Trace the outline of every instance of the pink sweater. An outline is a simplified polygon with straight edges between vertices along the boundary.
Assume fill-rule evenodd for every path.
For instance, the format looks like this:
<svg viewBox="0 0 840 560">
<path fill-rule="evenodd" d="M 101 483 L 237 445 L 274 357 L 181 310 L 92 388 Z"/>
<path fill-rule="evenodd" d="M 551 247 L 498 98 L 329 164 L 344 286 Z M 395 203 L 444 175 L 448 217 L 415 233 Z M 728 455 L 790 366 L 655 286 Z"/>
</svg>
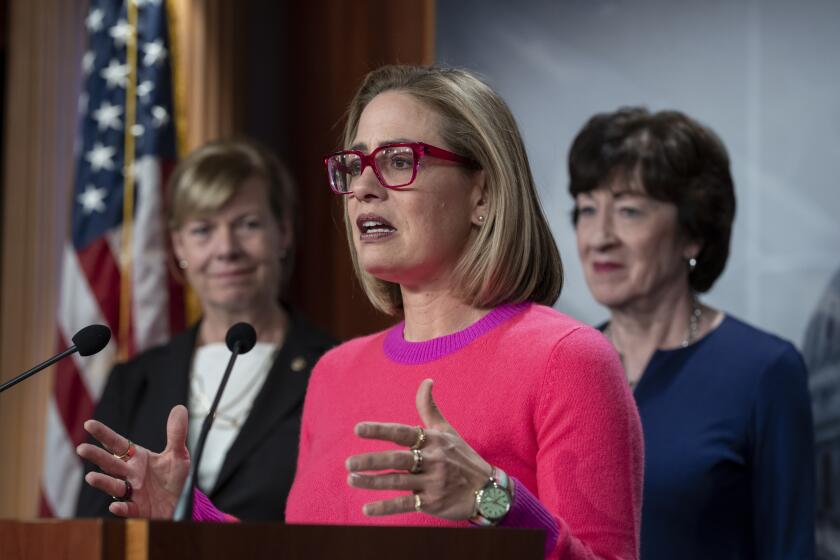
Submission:
<svg viewBox="0 0 840 560">
<path fill-rule="evenodd" d="M 417 513 L 371 518 L 362 514 L 363 503 L 393 497 L 399 493 L 356 489 L 348 486 L 345 459 L 353 454 L 395 448 L 391 443 L 359 439 L 352 430 L 359 421 L 398 422 L 413 425 L 420 423 L 414 397 L 421 380 L 434 378 L 434 399 L 447 420 L 486 461 L 505 470 L 516 482 L 516 502 L 502 525 L 547 529 L 547 557 L 569 559 L 634 559 L 638 556 L 643 459 L 641 430 L 637 412 L 615 351 L 599 332 L 545 306 L 523 304 L 498 307 L 471 327 L 457 333 L 418 344 L 404 341 L 402 323 L 387 331 L 347 342 L 325 355 L 313 370 L 304 407 L 297 474 L 287 502 L 286 522 L 302 524 L 351 524 L 468 526 L 468 522 L 455 522 Z"/>
</svg>

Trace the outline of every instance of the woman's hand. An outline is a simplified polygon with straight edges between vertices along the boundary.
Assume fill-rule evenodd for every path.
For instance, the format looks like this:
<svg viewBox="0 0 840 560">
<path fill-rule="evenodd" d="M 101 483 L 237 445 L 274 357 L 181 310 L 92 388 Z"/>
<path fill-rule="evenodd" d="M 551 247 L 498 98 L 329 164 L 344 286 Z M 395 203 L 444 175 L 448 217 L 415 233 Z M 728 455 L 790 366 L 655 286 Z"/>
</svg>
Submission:
<svg viewBox="0 0 840 560">
<path fill-rule="evenodd" d="M 362 438 L 389 441 L 408 449 L 354 455 L 347 459 L 348 483 L 352 487 L 381 490 L 404 490 L 412 493 L 394 499 L 368 503 L 364 507 L 364 515 L 377 516 L 419 511 L 450 520 L 466 520 L 474 514 L 475 491 L 482 487 L 491 475 L 492 467 L 477 454 L 445 419 L 434 402 L 432 395 L 433 380 L 427 379 L 421 383 L 416 396 L 416 407 L 424 425 L 425 441 L 420 442 L 420 427 L 391 423 L 363 422 L 356 425 L 355 433 Z M 376 473 L 371 471 L 395 471 L 403 472 Z M 421 459 L 416 458 L 418 446 Z"/>
<path fill-rule="evenodd" d="M 167 447 L 162 453 L 157 454 L 133 443 L 96 420 L 87 420 L 83 428 L 101 444 L 105 449 L 86 443 L 77 447 L 78 455 L 99 467 L 104 472 L 89 472 L 85 478 L 87 483 L 118 500 L 109 505 L 109 511 L 117 516 L 171 519 L 177 501 L 190 467 L 190 457 L 186 445 L 188 426 L 188 414 L 185 406 L 179 405 L 171 410 L 167 423 Z M 125 455 L 122 459 L 117 454 Z"/>
</svg>

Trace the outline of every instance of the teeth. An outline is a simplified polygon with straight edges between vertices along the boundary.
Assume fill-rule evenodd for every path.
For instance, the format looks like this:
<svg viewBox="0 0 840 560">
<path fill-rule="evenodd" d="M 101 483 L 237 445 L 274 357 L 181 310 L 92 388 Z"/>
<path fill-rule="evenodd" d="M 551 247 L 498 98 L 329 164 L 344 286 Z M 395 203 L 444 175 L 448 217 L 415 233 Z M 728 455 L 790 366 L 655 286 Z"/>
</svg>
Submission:
<svg viewBox="0 0 840 560">
<path fill-rule="evenodd" d="M 368 229 L 367 228 L 366 233 L 387 233 L 393 230 L 386 228 L 371 228 L 373 229 Z"/>
<path fill-rule="evenodd" d="M 362 223 L 362 226 L 366 228 L 371 228 L 382 225 L 385 225 L 380 222 L 376 221 L 366 221 Z"/>
</svg>

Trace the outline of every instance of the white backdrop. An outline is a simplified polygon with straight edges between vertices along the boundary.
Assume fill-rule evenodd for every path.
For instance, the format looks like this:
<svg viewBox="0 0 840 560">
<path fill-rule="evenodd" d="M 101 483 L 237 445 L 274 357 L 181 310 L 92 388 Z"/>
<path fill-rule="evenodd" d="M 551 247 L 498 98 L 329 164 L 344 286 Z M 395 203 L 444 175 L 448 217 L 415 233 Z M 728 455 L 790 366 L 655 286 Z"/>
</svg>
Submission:
<svg viewBox="0 0 840 560">
<path fill-rule="evenodd" d="M 731 255 L 726 271 L 705 300 L 743 319 L 785 337 L 801 347 L 806 323 L 834 270 L 840 266 L 840 192 L 835 184 L 840 168 L 840 2 L 834 0 L 789 2 L 781 0 L 712 0 L 698 3 L 667 0 L 581 0 L 571 1 L 439 0 L 437 6 L 437 60 L 444 64 L 467 67 L 482 73 L 509 103 L 523 131 L 546 212 L 560 247 L 568 276 L 558 308 L 588 323 L 598 323 L 607 315 L 589 296 L 578 261 L 569 216 L 572 204 L 567 192 L 566 156 L 573 137 L 590 115 L 630 104 L 642 104 L 653 110 L 680 109 L 715 129 L 731 153 L 738 205 Z"/>
</svg>

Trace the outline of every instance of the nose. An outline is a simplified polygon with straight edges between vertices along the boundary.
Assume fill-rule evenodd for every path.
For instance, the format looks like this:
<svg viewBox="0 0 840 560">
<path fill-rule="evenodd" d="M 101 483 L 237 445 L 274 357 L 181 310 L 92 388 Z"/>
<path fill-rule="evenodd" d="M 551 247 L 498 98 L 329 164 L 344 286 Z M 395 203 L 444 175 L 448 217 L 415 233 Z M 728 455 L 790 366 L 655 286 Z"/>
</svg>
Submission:
<svg viewBox="0 0 840 560">
<path fill-rule="evenodd" d="M 353 180 L 351 184 L 352 196 L 358 200 L 363 201 L 369 201 L 379 199 L 383 199 L 387 197 L 387 189 L 383 187 L 371 166 L 367 166 L 360 175 Z"/>
<path fill-rule="evenodd" d="M 616 245 L 618 241 L 615 230 L 615 226 L 612 212 L 601 211 L 596 214 L 594 221 L 594 226 L 591 238 L 591 243 L 592 247 L 598 250 L 606 250 Z"/>
<path fill-rule="evenodd" d="M 224 259 L 235 259 L 240 253 L 240 246 L 233 225 L 228 225 L 217 229 L 217 236 L 215 244 L 215 254 L 217 258 Z"/>
</svg>

